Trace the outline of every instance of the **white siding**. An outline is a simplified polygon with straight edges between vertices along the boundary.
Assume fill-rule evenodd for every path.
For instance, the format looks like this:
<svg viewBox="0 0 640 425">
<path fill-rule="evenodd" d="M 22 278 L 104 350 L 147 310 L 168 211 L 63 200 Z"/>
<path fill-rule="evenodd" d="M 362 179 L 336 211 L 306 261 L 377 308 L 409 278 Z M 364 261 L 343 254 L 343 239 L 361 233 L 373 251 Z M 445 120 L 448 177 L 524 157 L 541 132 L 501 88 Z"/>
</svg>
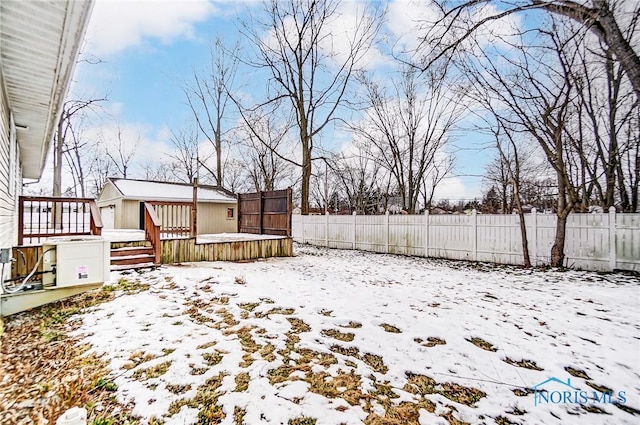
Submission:
<svg viewBox="0 0 640 425">
<path fill-rule="evenodd" d="M 15 138 L 12 138 L 10 112 L 8 108 L 6 96 L 4 92 L 0 92 L 0 248 L 5 248 L 13 246 L 17 241 L 17 222 L 16 218 L 17 204 L 17 199 L 21 190 L 21 179 L 19 163 L 19 150 L 16 143 Z M 5 86 L 0 79 L 0 89 Z M 12 152 L 11 143 L 13 143 L 13 154 Z"/>
</svg>

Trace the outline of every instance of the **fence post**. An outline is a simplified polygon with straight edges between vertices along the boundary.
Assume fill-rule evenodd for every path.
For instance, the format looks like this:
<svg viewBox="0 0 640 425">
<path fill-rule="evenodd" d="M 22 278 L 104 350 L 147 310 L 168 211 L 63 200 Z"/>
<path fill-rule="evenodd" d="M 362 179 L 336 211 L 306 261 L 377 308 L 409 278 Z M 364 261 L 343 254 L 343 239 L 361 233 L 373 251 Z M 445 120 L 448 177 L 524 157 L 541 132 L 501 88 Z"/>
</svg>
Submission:
<svg viewBox="0 0 640 425">
<path fill-rule="evenodd" d="M 610 270 L 612 271 L 616 268 L 617 264 L 616 247 L 616 210 L 614 206 L 609 207 L 609 262 Z"/>
<path fill-rule="evenodd" d="M 190 238 L 197 238 L 197 216 L 198 194 L 198 179 L 194 177 L 192 182 L 193 186 L 193 195 L 191 209 Z"/>
<path fill-rule="evenodd" d="M 472 255 L 473 261 L 477 261 L 477 213 L 476 209 L 472 209 L 472 215 L 471 219 L 472 223 Z"/>
<path fill-rule="evenodd" d="M 263 199 L 264 201 L 264 195 L 263 191 L 259 191 L 258 193 L 259 207 L 259 234 L 262 235 L 263 233 L 263 222 L 264 204 Z"/>
<path fill-rule="evenodd" d="M 530 258 L 534 267 L 537 266 L 537 212 L 536 208 L 532 208 L 531 212 L 532 222 L 531 245 L 530 254 Z"/>
<path fill-rule="evenodd" d="M 357 214 L 355 210 L 352 215 L 353 215 L 353 231 L 352 248 L 355 249 L 356 247 L 356 218 Z"/>
<path fill-rule="evenodd" d="M 301 233 L 302 244 L 306 243 L 305 242 L 305 238 L 304 223 L 304 215 L 300 214 L 299 216 Z"/>
<path fill-rule="evenodd" d="M 386 237 L 385 242 L 385 253 L 389 253 L 390 237 L 390 214 L 388 210 L 385 213 L 385 233 Z"/>
<path fill-rule="evenodd" d="M 242 198 L 240 193 L 239 192 L 236 196 L 236 204 L 237 214 L 236 231 L 237 233 L 241 233 L 242 210 L 241 203 Z"/>
<path fill-rule="evenodd" d="M 426 208 L 424 213 L 425 219 L 425 230 L 424 239 L 425 237 L 424 244 L 424 254 L 425 258 L 428 258 L 429 254 L 428 249 L 429 251 L 429 212 L 428 208 Z"/>
<path fill-rule="evenodd" d="M 329 213 L 327 210 L 325 213 L 325 247 L 329 247 Z"/>
</svg>

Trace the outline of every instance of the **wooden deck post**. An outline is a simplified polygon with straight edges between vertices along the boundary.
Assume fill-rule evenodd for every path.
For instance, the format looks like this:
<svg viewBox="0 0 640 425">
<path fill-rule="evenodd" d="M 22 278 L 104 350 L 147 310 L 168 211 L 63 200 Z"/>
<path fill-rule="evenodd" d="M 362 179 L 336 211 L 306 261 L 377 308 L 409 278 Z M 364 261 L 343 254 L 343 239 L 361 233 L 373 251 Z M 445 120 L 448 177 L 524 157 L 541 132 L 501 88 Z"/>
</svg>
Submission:
<svg viewBox="0 0 640 425">
<path fill-rule="evenodd" d="M 18 214 L 18 245 L 23 245 L 24 243 L 24 205 L 25 199 L 21 196 L 20 195 L 18 205 L 19 203 Z"/>
</svg>

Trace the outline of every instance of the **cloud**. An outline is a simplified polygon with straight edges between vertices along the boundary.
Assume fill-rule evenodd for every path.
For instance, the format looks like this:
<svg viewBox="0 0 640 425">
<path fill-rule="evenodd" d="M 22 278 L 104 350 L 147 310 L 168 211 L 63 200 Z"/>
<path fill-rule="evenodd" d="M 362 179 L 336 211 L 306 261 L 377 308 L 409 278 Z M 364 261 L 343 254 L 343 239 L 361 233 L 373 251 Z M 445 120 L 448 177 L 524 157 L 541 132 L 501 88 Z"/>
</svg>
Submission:
<svg viewBox="0 0 640 425">
<path fill-rule="evenodd" d="M 86 49 L 89 53 L 101 58 L 113 55 L 129 48 L 143 45 L 150 40 L 158 40 L 163 43 L 168 43 L 177 38 L 191 38 L 195 36 L 194 25 L 207 20 L 210 16 L 220 11 L 209 0 L 172 1 L 168 0 L 98 0 L 95 4 L 89 25 L 87 36 L 87 45 Z"/>
<path fill-rule="evenodd" d="M 448 199 L 454 202 L 454 203 L 459 200 L 464 200 L 471 199 L 475 188 L 469 187 L 473 185 L 466 184 L 460 177 L 447 177 L 442 180 L 435 190 L 434 195 L 434 203 L 436 203 L 442 199 Z"/>
<path fill-rule="evenodd" d="M 416 49 L 419 45 L 424 34 L 423 26 L 428 22 L 435 22 L 439 17 L 439 13 L 435 5 L 430 1 L 395 0 L 388 5 L 386 27 L 390 33 L 392 42 L 402 50 L 410 51 Z"/>
<path fill-rule="evenodd" d="M 322 13 L 327 13 L 326 17 L 315 18 L 315 23 L 306 25 L 306 30 L 303 35 L 303 46 L 310 46 L 312 37 L 317 38 L 317 44 L 322 55 L 321 66 L 326 67 L 332 67 L 331 72 L 341 68 L 343 64 L 350 62 L 353 53 L 356 53 L 355 68 L 372 68 L 383 63 L 388 60 L 376 47 L 373 35 L 376 24 L 376 18 L 377 9 L 366 2 L 360 0 L 356 1 L 344 2 L 334 4 L 328 3 L 316 8 L 318 16 Z M 302 14 L 310 14 L 308 10 L 295 7 L 294 12 L 289 5 L 283 5 L 281 12 L 282 19 L 277 26 L 277 31 L 269 27 L 262 36 L 262 42 L 271 49 L 279 52 L 281 43 L 286 42 L 296 44 L 298 37 L 298 31 L 303 19 Z M 353 46 L 362 46 L 357 49 Z"/>
<path fill-rule="evenodd" d="M 424 50 L 443 48 L 441 44 L 430 46 L 429 41 L 438 39 L 452 22 L 448 19 L 443 20 L 443 12 L 433 1 L 415 0 L 395 0 L 388 5 L 386 27 L 393 45 L 397 51 L 408 53 L 414 60 L 429 52 Z M 462 48 L 473 54 L 474 48 L 498 45 L 504 47 L 506 42 L 515 41 L 514 36 L 522 26 L 521 19 L 517 14 L 505 16 L 495 20 L 489 20 L 474 31 L 474 36 L 462 43 Z M 465 31 L 482 20 L 500 14 L 501 10 L 494 4 L 481 2 L 477 6 L 465 8 L 444 37 L 442 41 L 445 45 L 455 42 Z"/>
<path fill-rule="evenodd" d="M 340 4 L 338 9 L 334 17 L 326 22 L 326 30 L 327 36 L 321 38 L 322 42 L 321 46 L 324 51 L 335 58 L 338 63 L 342 63 L 347 61 L 352 51 L 351 44 L 360 37 L 366 34 L 372 34 L 367 28 L 368 24 L 375 28 L 376 11 L 375 7 L 368 7 L 366 3 L 355 1 Z M 388 60 L 377 48 L 375 44 L 361 53 L 356 66 L 366 68 L 372 68 L 384 63 Z"/>
</svg>

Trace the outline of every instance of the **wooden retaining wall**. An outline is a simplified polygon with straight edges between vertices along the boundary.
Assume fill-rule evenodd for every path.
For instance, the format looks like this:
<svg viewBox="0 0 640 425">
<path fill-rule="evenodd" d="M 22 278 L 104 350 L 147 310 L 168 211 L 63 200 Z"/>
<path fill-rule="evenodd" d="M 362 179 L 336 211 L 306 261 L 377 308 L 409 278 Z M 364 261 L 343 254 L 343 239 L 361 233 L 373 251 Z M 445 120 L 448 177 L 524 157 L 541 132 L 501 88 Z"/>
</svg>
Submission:
<svg viewBox="0 0 640 425">
<path fill-rule="evenodd" d="M 291 238 L 286 238 L 214 243 L 196 243 L 195 237 L 185 239 L 161 240 L 161 264 L 169 264 L 187 262 L 212 261 L 236 261 L 251 260 L 260 258 L 293 256 L 293 242 Z"/>
</svg>

